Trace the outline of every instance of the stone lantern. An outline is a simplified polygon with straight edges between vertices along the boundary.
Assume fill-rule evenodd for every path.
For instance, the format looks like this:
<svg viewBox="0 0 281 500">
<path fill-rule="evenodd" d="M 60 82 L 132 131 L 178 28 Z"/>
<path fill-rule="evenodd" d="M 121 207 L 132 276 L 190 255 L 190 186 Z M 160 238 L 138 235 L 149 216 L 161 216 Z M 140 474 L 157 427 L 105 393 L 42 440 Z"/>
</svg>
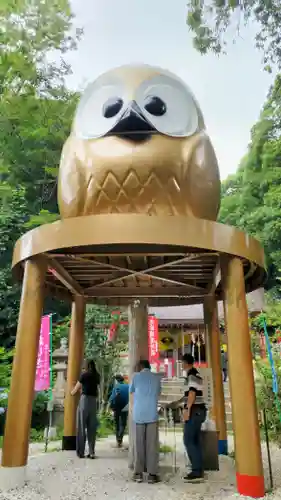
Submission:
<svg viewBox="0 0 281 500">
<path fill-rule="evenodd" d="M 67 338 L 62 338 L 60 342 L 60 347 L 53 352 L 53 363 L 54 361 L 53 370 L 54 374 L 55 382 L 53 389 L 53 401 L 54 405 L 53 416 L 53 426 L 62 426 L 63 424 L 64 403 L 66 384 L 67 363 L 68 355 Z"/>
</svg>

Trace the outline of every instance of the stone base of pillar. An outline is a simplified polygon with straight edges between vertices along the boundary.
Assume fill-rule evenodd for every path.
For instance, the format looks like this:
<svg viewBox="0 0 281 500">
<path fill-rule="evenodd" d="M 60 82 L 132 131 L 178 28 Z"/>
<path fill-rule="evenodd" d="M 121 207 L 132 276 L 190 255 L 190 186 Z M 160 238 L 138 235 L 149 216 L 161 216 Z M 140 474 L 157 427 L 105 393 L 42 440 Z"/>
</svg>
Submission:
<svg viewBox="0 0 281 500">
<path fill-rule="evenodd" d="M 62 441 L 62 450 L 65 451 L 75 451 L 76 449 L 76 436 L 63 436 Z"/>
<path fill-rule="evenodd" d="M 6 492 L 12 490 L 16 488 L 20 488 L 24 486 L 27 478 L 26 475 L 26 466 L 20 467 L 6 467 L 0 466 L 0 492 Z"/>
</svg>

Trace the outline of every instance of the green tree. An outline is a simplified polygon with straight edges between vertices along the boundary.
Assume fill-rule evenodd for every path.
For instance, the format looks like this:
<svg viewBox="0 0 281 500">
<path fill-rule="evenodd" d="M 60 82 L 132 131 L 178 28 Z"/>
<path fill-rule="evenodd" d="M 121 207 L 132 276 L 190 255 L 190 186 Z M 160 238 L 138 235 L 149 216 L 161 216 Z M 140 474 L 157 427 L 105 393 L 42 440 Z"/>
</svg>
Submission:
<svg viewBox="0 0 281 500">
<path fill-rule="evenodd" d="M 46 220 L 49 211 L 57 215 L 56 181 L 62 146 L 69 133 L 71 121 L 77 97 L 66 90 L 60 99 L 37 97 L 33 95 L 13 95 L 0 102 L 0 139 L 2 163 L 7 167 L 2 174 L 2 182 L 5 182 L 5 186 L 24 186 L 28 205 L 31 214 L 36 215 L 41 212 L 42 222 L 54 221 L 55 215 L 52 219 Z M 39 222 L 35 218 L 33 223 Z"/>
<path fill-rule="evenodd" d="M 12 365 L 11 363 L 13 355 L 13 351 L 9 351 L 2 347 L 0 347 L 0 389 L 5 389 L 9 387 L 11 375 Z"/>
<path fill-rule="evenodd" d="M 70 130 L 71 119 L 77 96 L 67 90 L 64 82 L 65 76 L 71 71 L 62 58 L 66 51 L 74 49 L 81 32 L 73 30 L 70 4 L 69 0 L 34 0 L 30 3 L 23 0 L 2 0 L 0 8 L 1 42 L 0 47 L 0 219 L 0 258 L 1 262 L 0 279 L 0 345 L 12 345 L 15 337 L 19 300 L 19 286 L 13 283 L 10 270 L 13 248 L 16 241 L 29 227 L 58 219 L 56 196 L 56 179 L 62 146 Z M 46 302 L 46 312 L 58 312 L 57 321 L 62 313 L 69 314 L 69 307 L 49 298 Z M 59 63 L 50 62 L 52 54 L 56 54 Z"/>
<path fill-rule="evenodd" d="M 117 372 L 120 367 L 120 353 L 127 350 L 128 344 L 128 331 L 127 326 L 120 324 L 120 321 L 127 319 L 123 310 L 120 315 L 116 314 L 116 310 L 112 307 L 95 305 L 88 305 L 86 310 L 85 325 L 85 358 L 94 359 L 98 370 L 101 376 L 101 395 L 102 401 L 106 401 L 110 384 L 113 376 Z M 71 316 L 69 315 L 55 325 L 53 329 L 53 345 L 54 349 L 58 347 L 62 338 L 67 338 L 70 330 Z M 108 341 L 109 330 L 114 323 L 115 325 L 115 337 L 113 341 Z"/>
<path fill-rule="evenodd" d="M 127 349 L 127 329 L 121 328 L 119 322 L 120 316 L 114 315 L 114 307 L 92 305 L 87 307 L 85 326 L 86 341 L 85 342 L 85 353 L 87 357 L 94 359 L 101 376 L 101 395 L 102 401 L 106 401 L 110 384 L 114 375 L 120 367 L 120 353 Z M 109 329 L 114 322 L 116 326 L 116 336 L 114 342 L 108 342 Z"/>
<path fill-rule="evenodd" d="M 75 33 L 72 24 L 73 18 L 69 0 L 34 0 L 30 1 L 22 0 L 2 0 L 0 7 L 1 43 L 0 87 L 2 99 L 9 95 L 25 95 L 30 94 L 60 97 L 62 89 L 64 93 L 64 76 L 70 72 L 70 68 L 61 57 L 59 64 L 50 62 L 50 54 L 56 52 L 61 56 L 69 50 L 75 49 L 77 40 L 81 34 L 81 30 L 77 29 Z"/>
<path fill-rule="evenodd" d="M 265 307 L 264 311 L 259 314 L 252 319 L 252 326 L 258 330 L 263 329 L 263 318 L 266 322 L 267 328 L 269 330 L 269 334 L 273 334 L 273 340 L 275 340 L 275 336 L 274 334 L 275 330 L 280 330 L 281 326 L 281 301 L 276 299 L 268 292 L 265 297 Z"/>
<path fill-rule="evenodd" d="M 267 287 L 279 295 L 280 284 L 277 279 L 281 265 L 281 176 L 280 162 L 281 158 L 281 77 L 279 74 L 269 92 L 267 100 L 263 108 L 259 119 L 252 129 L 251 140 L 247 154 L 243 159 L 236 174 L 231 176 L 223 183 L 221 208 L 219 218 L 221 222 L 236 226 L 259 239 L 265 248 L 268 273 L 268 280 Z"/>
<path fill-rule="evenodd" d="M 264 66 L 267 71 L 271 71 L 271 66 L 276 63 L 280 69 L 281 65 L 281 40 L 280 36 L 281 14 L 281 5 L 280 0 L 246 0 L 242 1 L 238 0 L 204 0 L 200 1 L 196 0 L 188 0 L 188 10 L 187 23 L 193 34 L 194 47 L 201 53 L 204 54 L 211 51 L 217 54 L 224 53 L 227 45 L 225 34 L 234 27 L 236 32 L 234 40 L 239 36 L 239 31 L 242 25 L 248 25 L 255 23 L 258 28 L 254 41 L 257 48 L 263 51 L 263 60 Z"/>
<path fill-rule="evenodd" d="M 258 407 L 261 412 L 265 410 L 270 438 L 274 441 L 281 447 L 281 416 L 280 412 L 281 394 L 281 368 L 280 353 L 274 356 L 274 361 L 277 377 L 278 386 L 279 390 L 277 395 L 273 394 L 272 381 L 272 371 L 268 360 L 259 360 L 255 362 L 255 369 L 257 378 L 256 391 Z"/>
<path fill-rule="evenodd" d="M 24 225 L 28 219 L 29 213 L 25 198 L 25 193 L 23 189 L 11 190 L 9 198 L 4 202 L 0 200 L 0 346 L 9 346 L 13 344 L 15 337 L 19 304 L 20 292 L 20 288 L 19 284 L 13 282 L 11 271 L 11 259 L 14 243 L 24 230 Z"/>
<path fill-rule="evenodd" d="M 239 0 L 209 0 L 188 0 L 187 4 L 188 8 L 187 23 L 193 34 L 193 40 L 194 46 L 202 55 L 211 52 L 218 54 L 224 53 L 227 47 L 226 34 L 234 27 L 236 32 L 234 40 L 239 36 L 239 32 L 242 25 L 246 26 L 254 23 L 258 28 L 254 41 L 256 47 L 263 51 L 263 58 L 264 68 L 270 72 L 273 64 L 277 64 L 280 69 L 281 65 L 281 40 L 280 36 L 281 14 L 281 5 L 280 0 L 244 0 L 243 2 Z"/>
<path fill-rule="evenodd" d="M 75 49 L 77 41 L 81 34 L 81 30 L 74 31 L 72 23 L 73 18 L 69 0 L 34 0 L 30 3 L 23 0 L 4 0 L 0 7 L 1 42 L 0 55 L 1 64 L 0 69 L 0 167 L 1 192 L 7 194 L 9 186 L 24 186 L 29 207 L 33 215 L 41 214 L 42 222 L 54 220 L 55 216 L 48 217 L 48 212 L 57 213 L 56 192 L 56 177 L 62 146 L 69 132 L 76 96 L 67 90 L 64 81 L 65 77 L 71 70 L 63 58 L 66 51 Z M 58 64 L 51 61 L 51 54 L 57 55 Z M 34 219 L 33 223 L 37 225 L 40 221 Z"/>
</svg>

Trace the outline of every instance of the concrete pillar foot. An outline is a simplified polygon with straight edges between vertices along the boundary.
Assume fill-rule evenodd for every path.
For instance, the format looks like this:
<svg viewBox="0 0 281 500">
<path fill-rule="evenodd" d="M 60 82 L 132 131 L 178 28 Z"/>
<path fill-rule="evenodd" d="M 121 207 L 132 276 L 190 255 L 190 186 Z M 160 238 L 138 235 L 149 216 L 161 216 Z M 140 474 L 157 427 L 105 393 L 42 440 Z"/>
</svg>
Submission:
<svg viewBox="0 0 281 500">
<path fill-rule="evenodd" d="M 25 485 L 27 477 L 26 476 L 26 466 L 20 467 L 6 467 L 0 466 L 0 492 L 6 492 L 14 489 L 23 487 Z"/>
</svg>

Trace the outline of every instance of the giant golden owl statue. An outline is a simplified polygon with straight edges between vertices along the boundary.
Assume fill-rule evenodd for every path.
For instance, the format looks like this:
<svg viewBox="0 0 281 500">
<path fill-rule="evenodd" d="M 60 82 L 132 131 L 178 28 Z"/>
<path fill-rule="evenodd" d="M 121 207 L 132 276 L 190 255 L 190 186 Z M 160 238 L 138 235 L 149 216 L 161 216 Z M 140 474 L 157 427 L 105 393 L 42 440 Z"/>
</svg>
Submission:
<svg viewBox="0 0 281 500">
<path fill-rule="evenodd" d="M 165 70 L 145 65 L 128 65 L 111 70 L 102 75 L 87 87 L 78 105 L 71 133 L 64 146 L 60 164 L 58 186 L 58 203 L 62 218 L 109 213 L 138 213 L 150 215 L 188 215 L 216 221 L 220 203 L 220 179 L 216 155 L 205 129 L 203 117 L 198 104 L 187 86 L 176 76 Z"/>
</svg>

